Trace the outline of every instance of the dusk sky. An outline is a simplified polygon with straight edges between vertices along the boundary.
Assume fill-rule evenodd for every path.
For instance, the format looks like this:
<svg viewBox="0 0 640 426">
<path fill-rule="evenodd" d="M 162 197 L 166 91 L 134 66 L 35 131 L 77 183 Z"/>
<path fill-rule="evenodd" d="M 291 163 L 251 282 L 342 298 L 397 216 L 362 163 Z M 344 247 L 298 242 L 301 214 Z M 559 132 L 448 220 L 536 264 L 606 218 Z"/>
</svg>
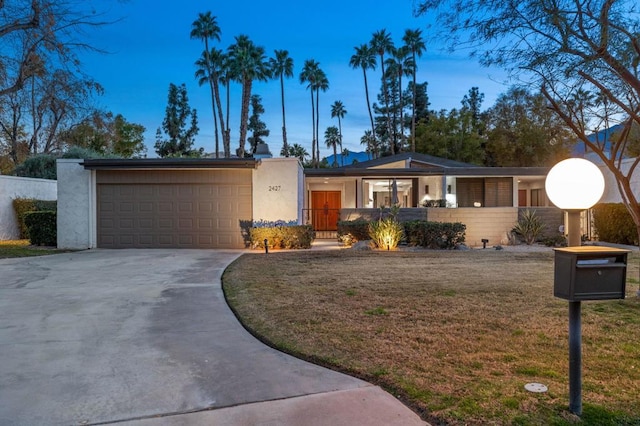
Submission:
<svg viewBox="0 0 640 426">
<path fill-rule="evenodd" d="M 320 93 L 320 127 L 321 139 L 325 129 L 338 123 L 330 115 L 330 105 L 337 100 L 342 101 L 347 111 L 343 121 L 343 146 L 351 151 L 364 151 L 359 139 L 370 126 L 366 105 L 362 69 L 353 70 L 348 64 L 355 47 L 369 42 L 374 31 L 386 29 L 391 35 L 396 46 L 400 46 L 405 29 L 422 29 L 428 51 L 418 61 L 418 82 L 428 82 L 428 96 L 433 110 L 459 108 L 463 96 L 475 85 L 485 96 L 483 109 L 490 107 L 498 95 L 506 91 L 505 73 L 498 69 L 482 68 L 464 52 L 448 53 L 442 40 L 433 40 L 429 29 L 430 17 L 413 17 L 413 0 L 377 1 L 353 0 L 313 2 L 295 1 L 227 1 L 223 2 L 186 0 L 160 3 L 138 0 L 109 3 L 108 19 L 121 20 L 91 32 L 89 42 L 109 54 L 86 53 L 81 56 L 87 73 L 104 86 L 105 95 L 99 98 L 101 107 L 146 127 L 147 156 L 154 157 L 155 133 L 163 121 L 169 83 L 186 83 L 190 106 L 197 109 L 200 129 L 195 146 L 204 148 L 206 152 L 214 152 L 213 123 L 209 86 L 199 87 L 194 77 L 195 63 L 204 49 L 201 41 L 190 39 L 191 25 L 200 12 L 212 11 L 221 29 L 221 41 L 211 45 L 226 51 L 236 35 L 247 34 L 256 45 L 263 46 L 269 58 L 275 49 L 287 49 L 294 62 L 294 78 L 286 80 L 285 87 L 288 142 L 301 144 L 311 152 L 311 111 L 309 91 L 298 80 L 305 59 L 315 59 L 326 73 L 329 81 L 329 91 Z M 280 87 L 277 80 L 254 83 L 253 93 L 261 96 L 266 112 L 262 117 L 271 133 L 267 140 L 273 154 L 278 155 L 282 145 Z M 240 84 L 232 84 L 231 101 L 231 142 L 233 151 L 238 145 L 240 98 Z M 380 68 L 368 72 L 370 96 L 373 103 L 380 89 Z M 321 157 L 333 154 L 321 141 Z"/>
</svg>

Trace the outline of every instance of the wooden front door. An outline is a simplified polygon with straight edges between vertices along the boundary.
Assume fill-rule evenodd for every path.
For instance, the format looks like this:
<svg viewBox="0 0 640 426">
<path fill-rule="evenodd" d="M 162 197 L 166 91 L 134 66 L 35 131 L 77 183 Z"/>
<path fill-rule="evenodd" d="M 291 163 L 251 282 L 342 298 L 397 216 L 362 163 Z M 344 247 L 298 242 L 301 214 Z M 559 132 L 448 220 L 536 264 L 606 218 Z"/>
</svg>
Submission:
<svg viewBox="0 0 640 426">
<path fill-rule="evenodd" d="M 312 191 L 312 213 L 314 230 L 319 231 L 336 231 L 339 217 L 339 213 L 341 206 L 341 191 Z"/>
</svg>

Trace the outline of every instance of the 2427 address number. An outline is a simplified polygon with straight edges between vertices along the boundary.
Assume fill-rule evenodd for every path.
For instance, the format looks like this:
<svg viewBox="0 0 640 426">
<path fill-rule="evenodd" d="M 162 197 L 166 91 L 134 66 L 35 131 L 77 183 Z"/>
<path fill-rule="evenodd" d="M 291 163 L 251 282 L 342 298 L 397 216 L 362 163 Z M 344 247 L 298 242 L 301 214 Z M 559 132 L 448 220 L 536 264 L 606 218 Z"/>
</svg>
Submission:
<svg viewBox="0 0 640 426">
<path fill-rule="evenodd" d="M 272 186 L 271 185 L 268 187 L 268 191 L 271 192 L 279 192 L 281 190 L 281 186 L 280 185 Z"/>
</svg>

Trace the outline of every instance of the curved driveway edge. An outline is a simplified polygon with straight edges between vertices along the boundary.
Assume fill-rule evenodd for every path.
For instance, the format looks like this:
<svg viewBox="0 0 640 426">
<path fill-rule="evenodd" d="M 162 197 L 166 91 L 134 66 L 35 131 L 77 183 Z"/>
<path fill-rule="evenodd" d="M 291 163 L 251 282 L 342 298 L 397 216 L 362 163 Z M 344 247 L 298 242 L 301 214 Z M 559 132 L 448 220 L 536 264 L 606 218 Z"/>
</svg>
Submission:
<svg viewBox="0 0 640 426">
<path fill-rule="evenodd" d="M 97 250 L 38 257 L 0 260 L 0 425 L 66 425 L 124 423 L 137 424 L 224 425 L 291 424 L 425 424 L 415 414 L 390 395 L 364 381 L 305 362 L 277 351 L 259 342 L 240 325 L 224 300 L 220 280 L 226 266 L 241 255 L 242 251 L 200 250 Z"/>
</svg>

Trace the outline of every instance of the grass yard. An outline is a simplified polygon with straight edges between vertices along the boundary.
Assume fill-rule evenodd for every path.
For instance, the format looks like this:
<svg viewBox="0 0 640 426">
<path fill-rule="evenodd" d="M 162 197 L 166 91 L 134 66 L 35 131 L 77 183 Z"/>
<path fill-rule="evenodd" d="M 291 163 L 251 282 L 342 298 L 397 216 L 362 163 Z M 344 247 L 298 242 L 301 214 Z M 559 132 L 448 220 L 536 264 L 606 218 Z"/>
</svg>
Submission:
<svg viewBox="0 0 640 426">
<path fill-rule="evenodd" d="M 40 256 L 67 252 L 71 250 L 60 250 L 49 247 L 45 247 L 31 246 L 29 240 L 0 240 L 0 259 L 5 258 L 27 257 L 32 256 Z"/>
<path fill-rule="evenodd" d="M 286 352 L 364 378 L 394 393 L 432 424 L 552 425 L 579 424 L 590 425 L 640 425 L 640 300 L 637 296 L 639 253 L 630 256 L 626 300 L 582 303 L 583 393 L 584 412 L 581 422 L 568 412 L 568 302 L 553 297 L 553 253 L 484 250 L 405 252 L 305 251 L 243 255 L 227 269 L 222 279 L 226 297 L 240 319 L 257 337 Z M 547 384 L 549 392 L 534 395 L 523 388 L 529 381 Z"/>
</svg>

